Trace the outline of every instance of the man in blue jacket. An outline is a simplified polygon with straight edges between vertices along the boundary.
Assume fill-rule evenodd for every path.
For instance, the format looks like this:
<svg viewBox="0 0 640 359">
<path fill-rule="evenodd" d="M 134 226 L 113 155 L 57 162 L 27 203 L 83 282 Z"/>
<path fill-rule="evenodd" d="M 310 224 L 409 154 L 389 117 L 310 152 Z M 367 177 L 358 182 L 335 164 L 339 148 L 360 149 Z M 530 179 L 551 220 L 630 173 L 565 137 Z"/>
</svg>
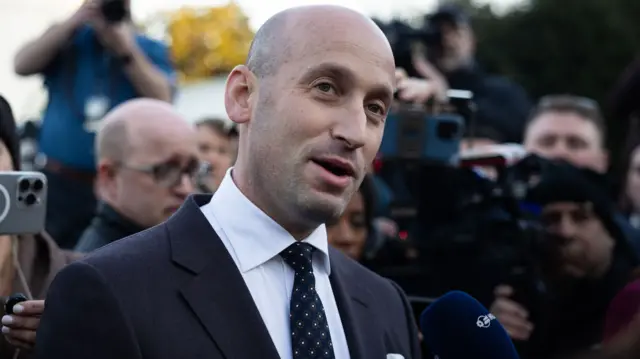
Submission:
<svg viewBox="0 0 640 359">
<path fill-rule="evenodd" d="M 47 230 L 63 248 L 72 248 L 83 229 L 90 223 L 96 205 L 93 189 L 95 173 L 94 138 L 102 118 L 110 109 L 127 100 L 138 97 L 146 97 L 171 101 L 175 80 L 175 75 L 167 48 L 162 44 L 138 33 L 130 18 L 130 0 L 87 0 L 70 18 L 49 28 L 43 35 L 22 47 L 15 56 L 15 73 L 26 76 L 40 73 L 44 78 L 44 84 L 48 91 L 49 100 L 43 118 L 39 142 L 40 149 L 39 164 L 48 177 L 50 187 L 47 226 Z"/>
</svg>

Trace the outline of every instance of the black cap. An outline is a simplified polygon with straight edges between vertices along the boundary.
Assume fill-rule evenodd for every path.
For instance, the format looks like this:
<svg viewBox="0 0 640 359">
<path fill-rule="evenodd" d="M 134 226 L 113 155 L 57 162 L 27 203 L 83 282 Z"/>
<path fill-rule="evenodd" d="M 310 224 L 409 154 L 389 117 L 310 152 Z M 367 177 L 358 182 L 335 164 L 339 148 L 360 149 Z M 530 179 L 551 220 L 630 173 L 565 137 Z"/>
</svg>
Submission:
<svg viewBox="0 0 640 359">
<path fill-rule="evenodd" d="M 549 204 L 561 202 L 590 203 L 593 207 L 594 212 L 614 238 L 620 239 L 624 236 L 615 220 L 616 206 L 609 193 L 610 183 L 608 177 L 588 169 L 575 167 L 563 161 L 550 161 L 541 173 L 539 182 L 528 194 L 528 201 L 544 206 Z"/>
<path fill-rule="evenodd" d="M 466 24 L 470 23 L 470 19 L 468 15 L 465 10 L 461 7 L 457 5 L 453 4 L 446 4 L 441 6 L 432 14 L 428 15 L 427 20 L 430 22 L 450 22 L 456 24 Z"/>
</svg>

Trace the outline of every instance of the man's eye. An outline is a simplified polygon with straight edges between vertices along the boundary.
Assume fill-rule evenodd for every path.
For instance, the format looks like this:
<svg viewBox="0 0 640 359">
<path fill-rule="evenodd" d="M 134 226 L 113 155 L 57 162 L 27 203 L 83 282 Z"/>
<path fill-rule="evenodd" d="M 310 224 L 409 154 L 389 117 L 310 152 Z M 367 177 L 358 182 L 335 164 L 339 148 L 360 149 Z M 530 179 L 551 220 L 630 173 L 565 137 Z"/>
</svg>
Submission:
<svg viewBox="0 0 640 359">
<path fill-rule="evenodd" d="M 335 92 L 335 90 L 334 86 L 329 83 L 320 83 L 315 86 L 315 87 L 321 91 L 324 92 Z"/>
<path fill-rule="evenodd" d="M 384 108 L 380 105 L 376 104 L 372 104 L 368 106 L 369 111 L 379 114 L 384 114 L 385 112 Z"/>
</svg>

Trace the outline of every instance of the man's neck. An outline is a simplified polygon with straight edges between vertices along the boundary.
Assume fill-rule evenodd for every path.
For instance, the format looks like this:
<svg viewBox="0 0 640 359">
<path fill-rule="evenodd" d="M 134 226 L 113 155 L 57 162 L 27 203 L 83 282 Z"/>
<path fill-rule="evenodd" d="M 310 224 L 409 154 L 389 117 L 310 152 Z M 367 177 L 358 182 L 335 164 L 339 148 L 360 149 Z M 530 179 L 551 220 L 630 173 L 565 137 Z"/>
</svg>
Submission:
<svg viewBox="0 0 640 359">
<path fill-rule="evenodd" d="M 295 240 L 300 241 L 308 237 L 318 226 L 317 224 L 299 224 L 302 222 L 298 216 L 285 214 L 284 211 L 279 211 L 276 204 L 270 205 L 269 200 L 260 195 L 255 189 L 255 186 L 250 185 L 251 181 L 247 180 L 243 172 L 234 168 L 231 172 L 231 179 L 235 184 L 239 191 L 251 202 L 290 234 Z"/>
</svg>

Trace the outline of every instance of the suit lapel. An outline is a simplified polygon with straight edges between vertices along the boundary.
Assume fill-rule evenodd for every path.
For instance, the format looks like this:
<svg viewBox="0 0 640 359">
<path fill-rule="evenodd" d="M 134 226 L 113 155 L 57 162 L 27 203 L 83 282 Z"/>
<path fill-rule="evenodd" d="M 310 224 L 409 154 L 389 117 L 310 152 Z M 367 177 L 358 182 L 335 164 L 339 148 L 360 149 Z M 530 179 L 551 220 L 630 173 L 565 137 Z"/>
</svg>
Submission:
<svg viewBox="0 0 640 359">
<path fill-rule="evenodd" d="M 167 223 L 172 251 L 172 258 L 175 263 L 194 274 L 194 276 L 181 290 L 182 295 L 202 325 L 227 359 L 250 358 L 280 359 L 266 327 L 240 273 L 224 245 L 201 212 L 199 207 L 209 201 L 211 197 L 203 195 L 189 197 L 183 206 Z"/>
<path fill-rule="evenodd" d="M 371 320 L 372 316 L 370 312 L 369 303 L 368 299 L 370 296 L 368 291 L 360 285 L 357 278 L 352 278 L 351 274 L 344 265 L 344 261 L 348 260 L 343 254 L 330 247 L 331 274 L 330 280 L 347 340 L 351 359 L 368 359 L 372 356 L 367 355 L 365 338 L 375 338 L 375 335 L 369 335 L 371 329 L 373 324 Z"/>
</svg>

